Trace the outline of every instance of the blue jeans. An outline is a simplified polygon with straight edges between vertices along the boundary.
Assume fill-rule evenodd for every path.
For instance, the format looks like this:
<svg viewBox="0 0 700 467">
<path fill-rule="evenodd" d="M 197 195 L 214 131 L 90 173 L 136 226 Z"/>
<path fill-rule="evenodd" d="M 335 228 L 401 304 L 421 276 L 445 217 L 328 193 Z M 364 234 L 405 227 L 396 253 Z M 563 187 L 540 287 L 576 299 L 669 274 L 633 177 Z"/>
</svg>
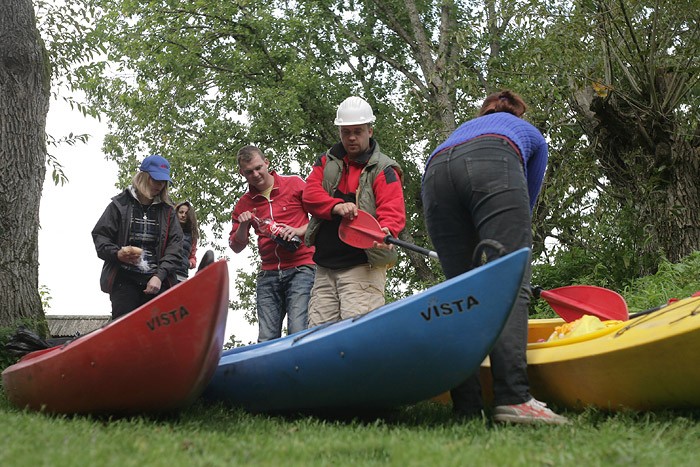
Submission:
<svg viewBox="0 0 700 467">
<path fill-rule="evenodd" d="M 313 285 L 315 276 L 315 266 L 305 265 L 282 270 L 261 270 L 257 277 L 257 309 L 259 325 L 259 332 L 258 343 L 281 337 L 283 318 L 287 316 L 287 330 L 289 335 L 307 329 L 307 312 L 311 289 Z"/>
<path fill-rule="evenodd" d="M 509 253 L 524 247 L 531 247 L 531 218 L 527 185 L 519 155 L 504 140 L 484 136 L 459 145 L 435 157 L 426 169 L 422 196 L 427 230 L 440 259 L 442 268 L 447 278 L 454 277 L 472 268 L 472 255 L 477 244 L 483 239 L 492 239 L 501 243 Z M 516 304 L 490 355 L 493 380 L 495 405 L 510 405 L 525 402 L 530 399 L 526 357 L 530 271 L 529 265 Z M 478 412 L 482 406 L 481 390 L 477 372 L 451 392 L 455 411 L 467 414 Z"/>
</svg>

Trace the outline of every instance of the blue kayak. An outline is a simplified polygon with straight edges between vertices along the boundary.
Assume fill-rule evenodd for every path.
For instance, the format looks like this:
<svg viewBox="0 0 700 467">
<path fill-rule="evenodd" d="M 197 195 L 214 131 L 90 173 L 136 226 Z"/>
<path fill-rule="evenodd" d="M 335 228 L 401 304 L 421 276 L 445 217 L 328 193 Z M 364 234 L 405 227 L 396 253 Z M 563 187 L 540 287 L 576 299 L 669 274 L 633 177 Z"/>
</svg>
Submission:
<svg viewBox="0 0 700 467">
<path fill-rule="evenodd" d="M 455 386 L 475 371 L 491 349 L 514 305 L 529 258 L 529 249 L 525 248 L 437 285 L 417 294 L 381 307 L 363 316 L 315 327 L 275 340 L 234 349 L 224 352 L 213 378 L 203 394 L 206 399 L 220 401 L 256 412 L 276 412 L 333 409 L 367 409 L 390 408 L 426 400 Z"/>
</svg>

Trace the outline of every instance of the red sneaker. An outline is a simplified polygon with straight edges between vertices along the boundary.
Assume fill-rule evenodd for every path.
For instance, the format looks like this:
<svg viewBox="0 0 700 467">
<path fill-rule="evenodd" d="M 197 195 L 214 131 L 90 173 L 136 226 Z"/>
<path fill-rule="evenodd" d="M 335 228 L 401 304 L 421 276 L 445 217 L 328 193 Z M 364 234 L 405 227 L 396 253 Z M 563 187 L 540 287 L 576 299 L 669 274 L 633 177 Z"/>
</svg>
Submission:
<svg viewBox="0 0 700 467">
<path fill-rule="evenodd" d="M 503 405 L 494 407 L 494 421 L 504 423 L 513 423 L 534 424 L 539 423 L 561 425 L 571 423 L 566 417 L 559 415 L 547 408 L 546 404 L 535 399 L 531 398 L 528 402 L 515 405 Z"/>
</svg>

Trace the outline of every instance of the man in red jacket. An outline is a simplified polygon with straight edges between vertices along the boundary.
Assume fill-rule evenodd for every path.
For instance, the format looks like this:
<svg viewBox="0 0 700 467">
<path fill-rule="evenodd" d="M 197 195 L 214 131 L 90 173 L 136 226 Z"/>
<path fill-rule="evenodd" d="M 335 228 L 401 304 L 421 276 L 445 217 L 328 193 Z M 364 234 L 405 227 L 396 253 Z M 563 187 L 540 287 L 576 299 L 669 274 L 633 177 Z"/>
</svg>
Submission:
<svg viewBox="0 0 700 467">
<path fill-rule="evenodd" d="M 364 314 L 384 304 L 384 293 L 387 269 L 397 261 L 396 251 L 390 246 L 384 244 L 365 250 L 350 246 L 341 241 L 337 234 L 342 217 L 355 218 L 359 208 L 375 216 L 386 233 L 397 236 L 405 225 L 405 207 L 402 186 L 402 171 L 397 163 L 382 153 L 373 137 L 373 123 L 375 118 L 370 105 L 362 98 L 353 96 L 342 102 L 338 108 L 335 123 L 339 128 L 340 142 L 332 147 L 316 161 L 309 176 L 303 198 L 306 209 L 312 216 L 306 235 L 306 244 L 316 246 L 314 260 L 318 267 L 309 305 L 309 327 Z"/>
<path fill-rule="evenodd" d="M 283 319 L 287 315 L 287 328 L 289 335 L 307 328 L 307 311 L 310 291 L 314 281 L 315 265 L 313 260 L 314 248 L 306 246 L 298 240 L 304 238 L 309 220 L 308 215 L 302 204 L 302 193 L 306 184 L 301 177 L 280 175 L 269 169 L 270 162 L 259 148 L 252 146 L 245 146 L 238 151 L 239 172 L 248 182 L 249 190 L 237 203 L 232 214 L 233 225 L 229 238 L 229 246 L 238 254 L 248 245 L 251 225 L 256 233 L 262 264 L 257 280 L 257 309 L 259 325 L 258 343 L 280 337 Z"/>
</svg>

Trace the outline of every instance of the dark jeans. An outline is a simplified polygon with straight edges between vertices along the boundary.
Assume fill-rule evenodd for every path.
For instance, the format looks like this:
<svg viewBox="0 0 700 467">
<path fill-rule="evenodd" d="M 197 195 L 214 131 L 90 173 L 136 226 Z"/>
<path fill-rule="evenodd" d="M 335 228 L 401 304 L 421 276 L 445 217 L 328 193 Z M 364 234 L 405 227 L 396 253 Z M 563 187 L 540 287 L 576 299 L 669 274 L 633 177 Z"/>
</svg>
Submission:
<svg viewBox="0 0 700 467">
<path fill-rule="evenodd" d="M 483 239 L 497 240 L 510 252 L 525 247 L 531 247 L 531 218 L 527 185 L 519 156 L 504 140 L 492 137 L 482 137 L 457 146 L 434 158 L 426 169 L 422 195 L 427 229 L 447 279 L 472 269 L 472 255 L 477 244 Z M 520 404 L 530 399 L 526 357 L 530 271 L 529 265 L 515 307 L 490 354 L 491 367 L 494 383 L 494 405 Z M 483 406 L 478 371 L 451 392 L 455 410 L 466 414 L 478 412 Z"/>
<path fill-rule="evenodd" d="M 147 294 L 143 292 L 150 277 L 140 278 L 120 269 L 117 274 L 110 296 L 112 307 L 112 320 L 116 319 L 134 310 L 157 296 L 152 294 Z M 162 284 L 159 294 L 170 288 L 167 278 Z"/>
<path fill-rule="evenodd" d="M 283 318 L 287 316 L 288 335 L 307 329 L 307 314 L 310 292 L 314 282 L 315 274 L 315 266 L 305 265 L 281 270 L 260 270 L 257 279 L 257 309 L 259 325 L 259 332 L 258 343 L 281 337 Z"/>
</svg>

